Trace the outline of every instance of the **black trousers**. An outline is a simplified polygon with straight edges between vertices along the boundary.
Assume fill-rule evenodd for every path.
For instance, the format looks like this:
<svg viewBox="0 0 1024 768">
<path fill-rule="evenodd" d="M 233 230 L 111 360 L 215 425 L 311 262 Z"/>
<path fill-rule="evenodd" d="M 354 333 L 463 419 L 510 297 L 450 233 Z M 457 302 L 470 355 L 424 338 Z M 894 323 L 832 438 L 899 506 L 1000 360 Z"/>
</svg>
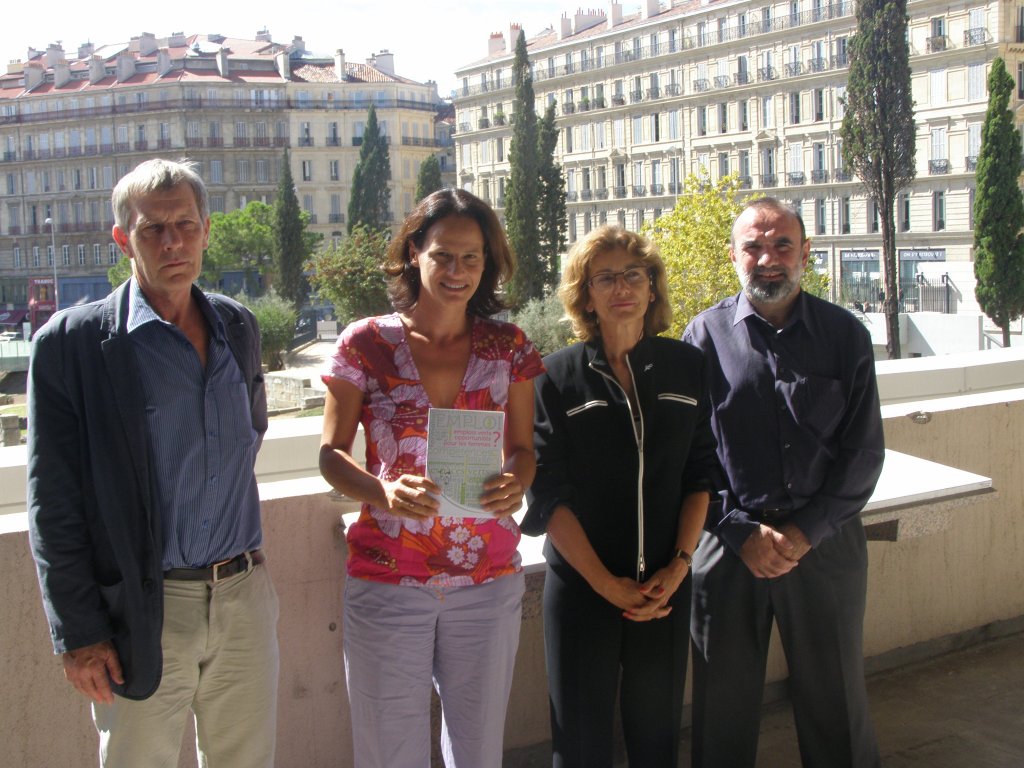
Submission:
<svg viewBox="0 0 1024 768">
<path fill-rule="evenodd" d="M 775 579 L 756 579 L 725 543 L 705 532 L 694 559 L 692 627 L 694 667 L 692 768 L 751 768 L 755 765 L 769 636 L 773 619 L 777 622 L 789 672 L 789 686 L 803 768 L 878 768 L 880 761 L 865 688 L 862 641 L 867 579 L 867 551 L 863 525 L 855 519 L 816 548 L 810 551 L 790 573 Z"/>
<path fill-rule="evenodd" d="M 683 695 L 687 665 L 691 582 L 688 575 L 672 600 L 673 611 L 663 619 L 637 623 L 622 617 L 622 611 L 601 598 L 574 572 L 559 574 L 547 568 L 544 595 L 545 649 L 549 687 L 554 768 L 608 768 L 612 767 L 614 714 L 617 689 L 628 763 L 636 768 L 677 768 Z"/>
</svg>

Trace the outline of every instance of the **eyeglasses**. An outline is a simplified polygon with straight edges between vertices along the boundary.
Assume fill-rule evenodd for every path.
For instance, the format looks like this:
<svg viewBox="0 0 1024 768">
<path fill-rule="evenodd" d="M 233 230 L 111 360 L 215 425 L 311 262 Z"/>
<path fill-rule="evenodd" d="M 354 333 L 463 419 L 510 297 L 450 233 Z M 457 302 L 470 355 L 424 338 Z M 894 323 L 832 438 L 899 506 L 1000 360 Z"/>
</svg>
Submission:
<svg viewBox="0 0 1024 768">
<path fill-rule="evenodd" d="M 604 272 L 591 277 L 586 283 L 593 291 L 604 293 L 612 290 L 621 276 L 627 287 L 635 289 L 650 281 L 650 275 L 647 269 L 643 267 L 633 267 L 619 272 Z"/>
</svg>

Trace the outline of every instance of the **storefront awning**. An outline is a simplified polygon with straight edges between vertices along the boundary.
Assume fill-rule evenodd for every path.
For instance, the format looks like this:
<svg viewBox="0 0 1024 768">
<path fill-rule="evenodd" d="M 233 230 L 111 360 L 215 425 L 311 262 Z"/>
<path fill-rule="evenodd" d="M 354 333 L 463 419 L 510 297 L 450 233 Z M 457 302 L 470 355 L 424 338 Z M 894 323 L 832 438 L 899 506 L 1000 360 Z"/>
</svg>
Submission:
<svg viewBox="0 0 1024 768">
<path fill-rule="evenodd" d="M 27 310 L 0 310 L 0 325 L 19 325 L 24 322 L 28 314 Z"/>
</svg>

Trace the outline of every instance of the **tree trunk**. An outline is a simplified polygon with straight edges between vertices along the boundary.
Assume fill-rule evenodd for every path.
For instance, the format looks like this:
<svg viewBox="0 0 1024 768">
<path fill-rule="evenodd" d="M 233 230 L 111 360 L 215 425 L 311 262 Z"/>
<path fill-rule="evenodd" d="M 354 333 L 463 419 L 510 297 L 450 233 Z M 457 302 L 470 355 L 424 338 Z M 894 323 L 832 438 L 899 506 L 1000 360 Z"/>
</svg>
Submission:
<svg viewBox="0 0 1024 768">
<path fill-rule="evenodd" d="M 883 311 L 886 319 L 887 339 L 886 344 L 888 359 L 899 359 L 901 355 L 899 332 L 899 289 L 898 262 L 895 244 L 894 195 L 888 190 L 884 190 L 882 196 L 880 213 L 882 234 L 882 253 L 884 294 Z"/>
<path fill-rule="evenodd" d="M 1002 328 L 1002 332 L 1003 348 L 1011 348 L 1010 328 L 1010 324 L 1008 321 Z"/>
</svg>

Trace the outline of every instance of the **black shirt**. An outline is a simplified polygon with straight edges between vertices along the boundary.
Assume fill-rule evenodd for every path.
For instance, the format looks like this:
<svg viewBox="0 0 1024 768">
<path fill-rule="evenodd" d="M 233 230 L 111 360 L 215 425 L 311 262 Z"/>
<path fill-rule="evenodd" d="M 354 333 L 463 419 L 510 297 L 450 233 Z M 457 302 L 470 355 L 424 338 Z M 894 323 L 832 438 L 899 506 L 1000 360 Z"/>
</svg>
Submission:
<svg viewBox="0 0 1024 768">
<path fill-rule="evenodd" d="M 711 377 L 712 427 L 718 442 L 718 455 L 725 472 L 728 492 L 724 507 L 716 514 L 710 511 L 707 526 L 736 552 L 758 525 L 757 511 L 768 509 L 794 510 L 791 518 L 815 547 L 861 511 L 874 490 L 884 459 L 883 434 L 870 336 L 859 320 L 841 307 L 801 292 L 784 327 L 776 329 L 759 315 L 743 293 L 725 300 L 695 318 L 682 337 L 705 351 Z"/>
</svg>

